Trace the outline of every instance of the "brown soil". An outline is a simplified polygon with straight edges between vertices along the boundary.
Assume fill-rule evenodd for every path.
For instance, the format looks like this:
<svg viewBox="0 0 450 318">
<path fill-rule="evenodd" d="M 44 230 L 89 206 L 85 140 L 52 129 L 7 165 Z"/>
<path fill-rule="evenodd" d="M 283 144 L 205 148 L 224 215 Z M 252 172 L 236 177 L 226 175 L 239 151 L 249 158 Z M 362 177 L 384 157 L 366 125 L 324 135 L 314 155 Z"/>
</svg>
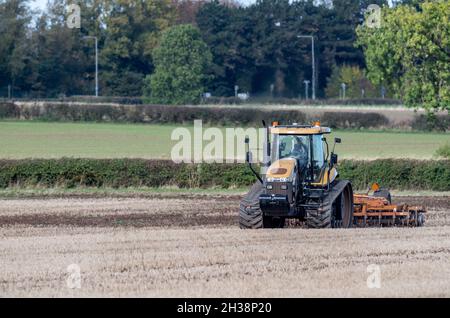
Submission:
<svg viewBox="0 0 450 318">
<path fill-rule="evenodd" d="M 0 207 L 0 227 L 11 226 L 65 226 L 88 227 L 161 227 L 225 226 L 234 227 L 238 224 L 237 208 L 240 200 L 240 196 L 220 196 L 210 197 L 202 196 L 191 199 L 185 195 L 176 197 L 131 198 L 105 198 L 83 199 L 77 198 L 55 199 L 45 199 L 7 200 L 3 201 Z M 447 225 L 450 220 L 445 210 L 450 210 L 450 199 L 446 197 L 403 197 L 394 199 L 394 201 L 412 205 L 424 205 L 433 211 L 428 216 L 430 226 Z"/>
<path fill-rule="evenodd" d="M 294 229 L 245 231 L 238 228 L 237 217 L 238 196 L 194 197 L 163 197 L 22 199 L 0 200 L 0 297 L 36 296 L 65 297 L 136 297 L 299 297 L 450 297 L 450 201 L 448 197 L 404 197 L 394 200 L 399 203 L 427 205 L 429 209 L 426 226 L 422 228 L 385 228 L 338 230 L 316 230 Z M 68 288 L 67 281 L 72 273 L 67 270 L 72 263 L 81 267 L 81 289 Z M 368 288 L 369 265 L 380 266 L 381 288 Z"/>
</svg>

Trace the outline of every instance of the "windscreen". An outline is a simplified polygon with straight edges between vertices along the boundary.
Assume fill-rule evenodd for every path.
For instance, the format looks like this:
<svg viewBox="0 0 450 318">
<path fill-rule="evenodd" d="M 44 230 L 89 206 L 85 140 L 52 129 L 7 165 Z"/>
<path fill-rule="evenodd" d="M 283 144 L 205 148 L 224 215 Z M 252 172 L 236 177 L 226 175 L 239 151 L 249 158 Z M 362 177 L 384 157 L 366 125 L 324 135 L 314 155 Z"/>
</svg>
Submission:
<svg viewBox="0 0 450 318">
<path fill-rule="evenodd" d="M 310 155 L 310 136 L 292 135 L 275 135 L 273 142 L 273 150 L 272 157 L 274 161 L 286 158 L 293 158 L 297 159 L 302 167 L 307 167 Z"/>
<path fill-rule="evenodd" d="M 320 180 L 322 171 L 325 164 L 325 156 L 322 135 L 274 135 L 272 142 L 272 162 L 286 158 L 294 158 L 298 161 L 300 169 L 306 173 L 307 178 L 316 181 Z"/>
</svg>

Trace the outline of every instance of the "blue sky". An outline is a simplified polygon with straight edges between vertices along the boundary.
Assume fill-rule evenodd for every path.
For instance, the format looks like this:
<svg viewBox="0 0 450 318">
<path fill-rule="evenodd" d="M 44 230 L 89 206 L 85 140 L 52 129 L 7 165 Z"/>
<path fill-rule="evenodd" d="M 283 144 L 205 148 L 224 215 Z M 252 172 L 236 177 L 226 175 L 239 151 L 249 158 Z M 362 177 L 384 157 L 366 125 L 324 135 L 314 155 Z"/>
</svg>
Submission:
<svg viewBox="0 0 450 318">
<path fill-rule="evenodd" d="M 35 0 L 31 2 L 31 5 L 34 7 L 44 9 L 46 5 L 47 1 L 48 0 Z"/>
</svg>

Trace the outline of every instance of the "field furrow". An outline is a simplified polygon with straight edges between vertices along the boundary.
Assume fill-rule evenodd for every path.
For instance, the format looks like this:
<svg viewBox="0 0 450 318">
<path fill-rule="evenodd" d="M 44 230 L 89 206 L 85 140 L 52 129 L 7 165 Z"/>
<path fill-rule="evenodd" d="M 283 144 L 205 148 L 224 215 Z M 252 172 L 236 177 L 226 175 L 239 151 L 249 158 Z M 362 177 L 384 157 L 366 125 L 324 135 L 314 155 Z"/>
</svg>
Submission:
<svg viewBox="0 0 450 318">
<path fill-rule="evenodd" d="M 409 197 L 400 199 L 406 203 L 427 202 L 430 207 L 427 226 L 423 228 L 389 228 L 338 230 L 308 230 L 297 228 L 278 230 L 246 231 L 238 229 L 236 212 L 239 196 L 217 196 L 193 198 L 149 197 L 135 198 L 91 198 L 17 199 L 0 201 L 0 296 L 120 296 L 187 297 L 289 297 L 324 296 L 328 297 L 351 296 L 362 297 L 450 296 L 450 290 L 450 201 L 448 197 L 434 198 Z M 368 288 L 367 279 L 371 273 L 369 265 L 379 266 L 381 277 L 381 288 Z M 68 288 L 73 272 L 67 268 L 73 264 L 80 268 L 81 288 Z"/>
</svg>

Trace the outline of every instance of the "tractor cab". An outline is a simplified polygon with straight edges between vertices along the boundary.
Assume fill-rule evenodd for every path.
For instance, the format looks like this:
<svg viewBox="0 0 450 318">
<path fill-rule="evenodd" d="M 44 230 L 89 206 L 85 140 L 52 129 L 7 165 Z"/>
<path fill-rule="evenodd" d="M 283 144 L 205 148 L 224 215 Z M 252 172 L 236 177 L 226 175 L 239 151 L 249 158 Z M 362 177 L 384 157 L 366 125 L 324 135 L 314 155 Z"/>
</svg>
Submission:
<svg viewBox="0 0 450 318">
<path fill-rule="evenodd" d="M 317 187 L 321 187 L 328 186 L 337 176 L 337 172 L 335 168 L 337 161 L 337 155 L 333 152 L 330 158 L 328 142 L 325 136 L 331 133 L 331 129 L 326 127 L 321 127 L 319 121 L 309 126 L 295 124 L 289 125 L 281 125 L 274 123 L 268 130 L 269 135 L 267 149 L 270 149 L 270 158 L 266 176 L 266 182 L 274 182 L 285 179 L 298 179 L 302 182 Z M 336 138 L 335 143 L 341 143 L 340 139 Z M 331 179 L 328 177 L 331 172 Z"/>
<path fill-rule="evenodd" d="M 296 124 L 286 125 L 280 125 L 274 122 L 271 127 L 267 127 L 267 141 L 265 147 L 267 157 L 265 173 L 259 175 L 252 169 L 259 180 L 263 188 L 260 198 L 260 207 L 265 215 L 273 217 L 305 217 L 307 208 L 312 205 L 316 206 L 326 197 L 338 175 L 336 167 L 337 157 L 333 152 L 330 157 L 328 142 L 325 136 L 331 133 L 331 128 L 322 127 L 318 121 L 312 125 L 300 125 Z M 340 139 L 336 138 L 335 142 L 340 144 Z"/>
<path fill-rule="evenodd" d="M 304 181 L 315 182 L 319 182 L 322 177 L 327 166 L 328 154 L 328 147 L 326 139 L 324 135 L 332 133 L 329 128 L 320 127 L 320 123 L 315 123 L 314 126 L 300 126 L 296 124 L 285 126 L 281 126 L 276 123 L 269 129 L 271 141 L 271 147 L 270 160 L 271 168 L 275 168 L 280 165 L 286 165 L 287 162 L 294 162 L 298 172 Z M 276 177 L 276 169 L 269 169 L 268 172 L 272 178 Z"/>
</svg>

